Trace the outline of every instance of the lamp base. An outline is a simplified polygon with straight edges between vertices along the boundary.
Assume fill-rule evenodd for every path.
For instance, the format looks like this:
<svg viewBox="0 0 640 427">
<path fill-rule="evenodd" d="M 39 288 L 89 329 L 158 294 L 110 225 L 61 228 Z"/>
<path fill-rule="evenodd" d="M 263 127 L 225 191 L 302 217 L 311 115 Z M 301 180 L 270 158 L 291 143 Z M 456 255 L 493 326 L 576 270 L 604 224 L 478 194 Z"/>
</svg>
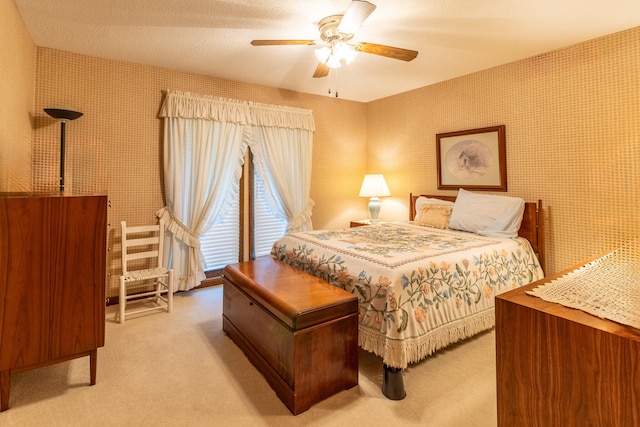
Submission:
<svg viewBox="0 0 640 427">
<path fill-rule="evenodd" d="M 371 221 L 376 222 L 378 221 L 378 217 L 380 209 L 380 205 L 379 198 L 377 197 L 371 197 L 368 206 L 371 218 Z"/>
</svg>

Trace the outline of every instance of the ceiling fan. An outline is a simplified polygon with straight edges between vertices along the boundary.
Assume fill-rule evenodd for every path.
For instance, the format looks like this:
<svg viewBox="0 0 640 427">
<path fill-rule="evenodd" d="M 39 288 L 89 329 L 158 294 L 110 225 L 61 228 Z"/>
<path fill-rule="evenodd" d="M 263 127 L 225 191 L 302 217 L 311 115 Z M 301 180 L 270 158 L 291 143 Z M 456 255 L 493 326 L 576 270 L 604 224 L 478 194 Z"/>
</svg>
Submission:
<svg viewBox="0 0 640 427">
<path fill-rule="evenodd" d="M 344 14 L 331 15 L 320 20 L 318 25 L 321 41 L 325 45 L 315 50 L 319 63 L 313 75 L 314 79 L 328 76 L 330 68 L 337 68 L 345 63 L 349 63 L 354 59 L 358 51 L 406 61 L 411 61 L 418 55 L 417 51 L 366 42 L 350 43 L 357 30 L 377 6 L 367 1 L 361 0 L 353 0 Z M 250 45 L 257 46 L 280 45 L 318 45 L 318 40 L 252 40 Z"/>
</svg>

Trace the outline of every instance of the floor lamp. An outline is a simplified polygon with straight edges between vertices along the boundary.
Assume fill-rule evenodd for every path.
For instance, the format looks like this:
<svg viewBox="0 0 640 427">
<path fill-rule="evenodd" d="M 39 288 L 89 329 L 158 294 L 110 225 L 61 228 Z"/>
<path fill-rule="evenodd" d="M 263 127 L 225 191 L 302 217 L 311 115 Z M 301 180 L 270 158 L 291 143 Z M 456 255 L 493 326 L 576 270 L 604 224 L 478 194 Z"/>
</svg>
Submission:
<svg viewBox="0 0 640 427">
<path fill-rule="evenodd" d="M 64 190 L 64 177 L 65 155 L 65 130 L 66 122 L 71 120 L 75 120 L 84 114 L 79 112 L 69 110 L 59 109 L 45 108 L 44 111 L 50 116 L 54 118 L 61 121 L 61 130 L 60 153 L 60 191 L 63 192 Z"/>
</svg>

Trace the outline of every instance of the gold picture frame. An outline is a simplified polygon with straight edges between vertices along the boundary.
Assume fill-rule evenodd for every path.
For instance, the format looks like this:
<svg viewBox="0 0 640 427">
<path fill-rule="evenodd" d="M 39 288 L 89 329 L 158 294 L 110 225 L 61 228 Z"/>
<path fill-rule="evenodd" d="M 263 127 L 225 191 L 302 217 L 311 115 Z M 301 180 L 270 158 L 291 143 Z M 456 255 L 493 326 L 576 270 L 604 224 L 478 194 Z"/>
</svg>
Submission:
<svg viewBox="0 0 640 427">
<path fill-rule="evenodd" d="M 507 191 L 506 156 L 505 125 L 445 133 L 436 134 L 436 145 L 438 184 L 438 189 L 457 189 Z"/>
</svg>

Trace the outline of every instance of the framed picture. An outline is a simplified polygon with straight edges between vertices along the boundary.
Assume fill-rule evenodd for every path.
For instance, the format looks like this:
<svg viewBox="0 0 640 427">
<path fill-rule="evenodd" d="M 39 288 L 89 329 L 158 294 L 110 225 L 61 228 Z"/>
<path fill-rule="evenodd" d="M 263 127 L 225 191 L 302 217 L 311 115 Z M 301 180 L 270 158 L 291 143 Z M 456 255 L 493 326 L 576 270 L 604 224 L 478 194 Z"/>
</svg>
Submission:
<svg viewBox="0 0 640 427">
<path fill-rule="evenodd" d="M 457 189 L 462 188 L 474 190 L 484 190 L 507 191 L 505 129 L 504 125 L 489 127 L 455 132 L 436 134 L 437 169 L 438 175 L 438 189 Z"/>
</svg>

